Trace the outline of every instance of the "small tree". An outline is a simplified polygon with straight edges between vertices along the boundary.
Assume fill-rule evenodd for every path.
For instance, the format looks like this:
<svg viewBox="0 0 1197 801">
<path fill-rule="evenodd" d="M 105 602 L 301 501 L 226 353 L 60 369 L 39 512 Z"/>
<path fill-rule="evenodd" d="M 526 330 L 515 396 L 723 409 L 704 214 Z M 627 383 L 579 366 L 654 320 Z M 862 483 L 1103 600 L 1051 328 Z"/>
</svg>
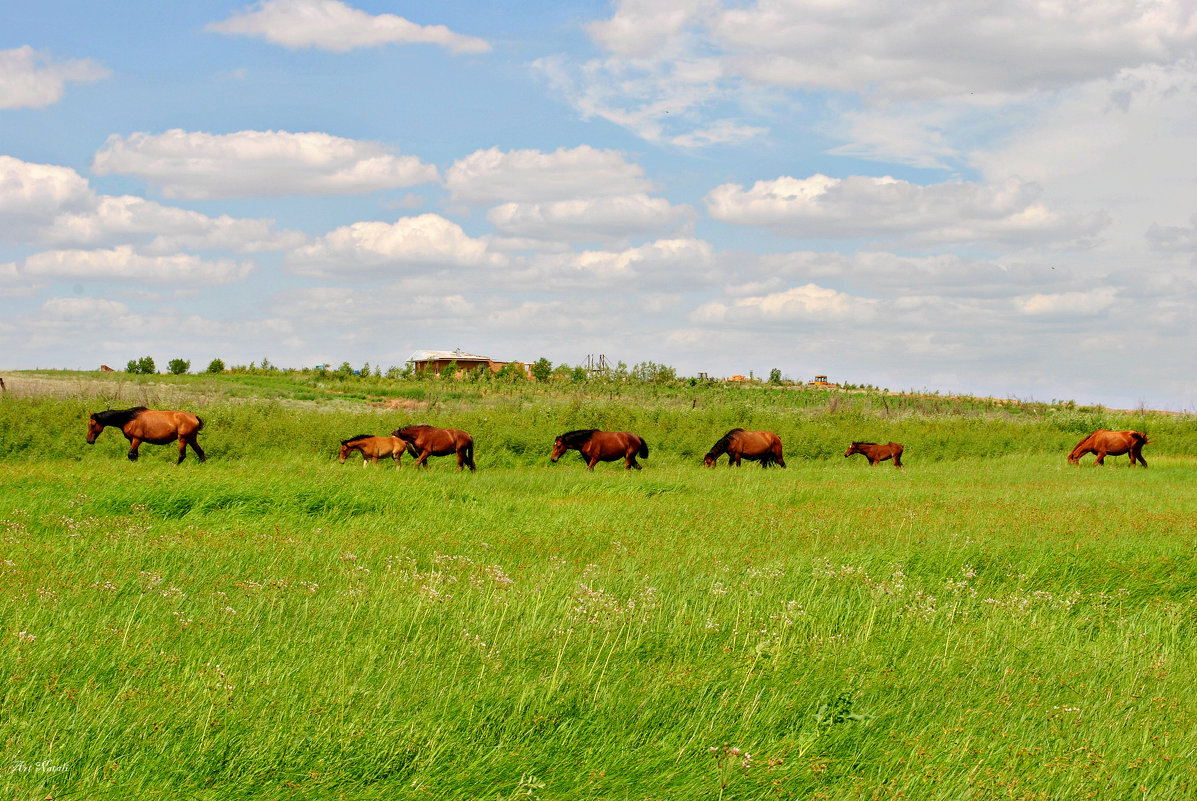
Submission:
<svg viewBox="0 0 1197 801">
<path fill-rule="evenodd" d="M 127 362 L 126 371 L 127 373 L 134 374 L 138 373 L 139 371 L 137 360 L 131 359 Z"/>
<path fill-rule="evenodd" d="M 181 375 L 187 373 L 191 364 L 190 360 L 184 360 L 180 358 L 175 358 L 170 361 L 168 365 L 169 372 L 174 375 Z"/>
<path fill-rule="evenodd" d="M 134 374 L 154 374 L 156 371 L 154 360 L 149 355 L 136 360 L 130 360 L 127 365 L 126 371 Z"/>
<path fill-rule="evenodd" d="M 342 378 L 346 378 L 353 375 L 353 369 L 351 365 L 348 361 L 343 361 L 336 371 L 335 371 L 338 376 Z"/>
<path fill-rule="evenodd" d="M 372 375 L 371 368 L 367 361 L 360 370 L 359 375 L 363 377 L 368 377 Z"/>
<path fill-rule="evenodd" d="M 531 366 L 531 375 L 538 381 L 547 381 L 552 374 L 552 364 L 547 358 L 541 357 Z"/>
<path fill-rule="evenodd" d="M 214 358 L 209 364 L 206 370 L 207 373 L 218 374 L 223 372 L 225 368 L 223 360 L 219 358 Z"/>
<path fill-rule="evenodd" d="M 497 373 L 496 378 L 509 381 L 520 381 L 526 378 L 525 368 L 522 362 L 507 362 Z"/>
<path fill-rule="evenodd" d="M 782 382 L 782 374 L 780 368 L 772 368 L 769 375 L 769 383 L 775 385 L 780 385 Z"/>
</svg>

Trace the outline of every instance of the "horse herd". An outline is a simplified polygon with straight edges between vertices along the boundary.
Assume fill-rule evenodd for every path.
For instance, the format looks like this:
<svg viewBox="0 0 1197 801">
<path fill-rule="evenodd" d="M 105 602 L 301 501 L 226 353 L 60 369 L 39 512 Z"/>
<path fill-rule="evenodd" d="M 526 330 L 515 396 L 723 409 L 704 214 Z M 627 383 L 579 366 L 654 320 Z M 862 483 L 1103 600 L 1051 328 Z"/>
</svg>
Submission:
<svg viewBox="0 0 1197 801">
<path fill-rule="evenodd" d="M 416 424 L 393 431 L 390 436 L 360 435 L 341 441 L 339 460 L 343 464 L 354 451 L 362 454 L 364 466 L 389 457 L 399 466 L 405 451 L 416 458 L 416 466 L 426 466 L 429 456 L 457 455 L 457 469 L 475 470 L 473 438 L 465 431 Z M 140 443 L 165 444 L 178 440 L 178 464 L 184 460 L 189 445 L 202 463 L 206 456 L 196 440 L 204 421 L 190 412 L 136 408 L 102 411 L 90 415 L 86 442 L 93 445 L 105 426 L 119 427 L 130 443 L 129 460 L 136 461 Z M 561 433 L 556 439 L 549 459 L 554 463 L 569 450 L 577 450 L 591 471 L 599 461 L 625 460 L 625 469 L 642 469 L 636 458 L 648 458 L 649 449 L 644 439 L 633 433 L 582 429 Z M 712 466 L 726 453 L 729 466 L 740 466 L 742 460 L 758 461 L 762 467 L 785 466 L 781 440 L 775 432 L 733 429 L 719 439 L 703 458 L 704 466 Z M 1132 465 L 1148 467 L 1141 450 L 1150 441 L 1142 432 L 1097 430 L 1080 441 L 1067 458 L 1075 466 L 1083 455 L 1095 453 L 1097 465 L 1103 465 L 1106 456 L 1128 454 Z M 903 445 L 892 442 L 885 444 L 853 442 L 843 456 L 864 455 L 872 466 L 891 459 L 895 468 L 902 468 Z"/>
</svg>

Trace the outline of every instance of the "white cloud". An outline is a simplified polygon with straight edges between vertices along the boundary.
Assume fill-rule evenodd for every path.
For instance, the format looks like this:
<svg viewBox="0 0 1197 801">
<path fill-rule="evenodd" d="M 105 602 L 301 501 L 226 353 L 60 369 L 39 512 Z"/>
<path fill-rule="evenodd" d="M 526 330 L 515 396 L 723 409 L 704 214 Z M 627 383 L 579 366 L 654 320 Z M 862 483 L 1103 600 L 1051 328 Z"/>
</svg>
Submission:
<svg viewBox="0 0 1197 801">
<path fill-rule="evenodd" d="M 743 8 L 728 7 L 709 21 L 711 37 L 721 45 L 728 70 L 765 84 L 913 97 L 940 97 L 992 92 L 1023 93 L 1060 88 L 1148 63 L 1167 63 L 1192 55 L 1197 38 L 1197 20 L 1186 4 L 1167 2 L 1124 3 L 1118 2 L 1060 3 L 1053 0 L 1028 0 L 991 4 L 950 4 L 921 0 L 896 6 L 883 0 L 841 4 L 809 0 L 762 0 Z"/>
<path fill-rule="evenodd" d="M 1197 170 L 1192 134 L 1197 128 L 1197 61 L 1171 68 L 1152 67 L 1126 71 L 1112 80 L 1093 81 L 1061 95 L 1056 102 L 1036 108 L 1014 134 L 994 148 L 974 151 L 969 159 L 985 178 L 1015 174 L 1043 186 L 1051 203 L 1108 207 L 1114 225 L 1102 235 L 1120 249 L 1110 257 L 1115 261 L 1142 260 L 1143 235 L 1156 225 L 1155 244 L 1162 244 L 1161 231 L 1192 215 L 1197 205 L 1193 190 L 1193 176 Z"/>
<path fill-rule="evenodd" d="M 160 135 L 139 132 L 126 137 L 112 135 L 95 155 L 91 169 L 98 175 L 135 175 L 160 188 L 167 198 L 201 198 L 357 194 L 438 180 L 437 169 L 413 156 L 398 156 L 380 144 L 342 138 L 319 132 L 245 131 L 221 135 L 172 129 Z"/>
<path fill-rule="evenodd" d="M 48 299 L 41 308 L 46 316 L 54 320 L 68 321 L 77 324 L 86 324 L 90 322 L 103 322 L 127 316 L 131 310 L 126 304 L 116 301 L 98 298 L 71 298 L 56 297 Z"/>
<path fill-rule="evenodd" d="M 812 0 L 760 0 L 748 3 L 714 0 L 620 0 L 609 18 L 589 24 L 588 31 L 606 57 L 581 62 L 564 55 L 542 58 L 534 64 L 583 116 L 607 119 L 650 141 L 689 147 L 743 140 L 762 134 L 762 127 L 745 124 L 728 115 L 728 105 L 785 107 L 770 90 L 863 97 L 865 105 L 835 126 L 851 138 L 836 153 L 871 159 L 892 158 L 920 166 L 943 167 L 960 146 L 949 139 L 953 120 L 992 128 L 1010 118 L 996 109 L 1145 66 L 1179 64 L 1197 54 L 1197 19 L 1186 4 L 1155 0 L 1134 4 L 1117 2 L 1061 3 L 1054 0 L 1015 0 L 1006 3 L 956 4 L 919 0 L 897 6 L 882 0 L 846 4 Z"/>
<path fill-rule="evenodd" d="M 37 224 L 65 211 L 86 209 L 95 206 L 95 197 L 87 181 L 72 169 L 53 165 L 29 163 L 6 155 L 0 155 L 0 235 L 13 234 L 32 223 Z"/>
<path fill-rule="evenodd" d="M 811 283 L 766 295 L 746 297 L 728 301 L 713 301 L 703 304 L 691 314 L 691 321 L 698 323 L 733 323 L 743 325 L 777 322 L 805 322 L 848 317 L 859 319 L 872 313 L 878 301 L 857 297 Z"/>
<path fill-rule="evenodd" d="M 90 59 L 70 60 L 55 62 L 46 54 L 35 51 L 28 45 L 18 48 L 0 51 L 0 109 L 29 108 L 43 108 L 61 101 L 66 83 L 89 83 L 109 77 L 110 72 L 98 62 Z"/>
<path fill-rule="evenodd" d="M 1015 245 L 1074 240 L 1096 234 L 1109 221 L 1104 214 L 1066 215 L 1050 210 L 1038 201 L 1041 188 L 1012 178 L 996 184 L 952 182 L 922 186 L 888 177 L 855 176 L 843 179 L 817 174 L 803 180 L 785 176 L 776 179 L 757 181 L 749 191 L 734 183 L 716 187 L 705 197 L 710 216 L 725 222 L 765 227 L 790 236 L 824 238 L 909 238 L 928 243 L 989 241 Z"/>
<path fill-rule="evenodd" d="M 1059 88 L 1145 64 L 1171 63 L 1193 54 L 1197 38 L 1197 21 L 1186 4 L 1156 1 L 1134 4 L 1115 2 L 1061 3 L 1050 0 L 1029 0 L 984 4 L 947 4 L 926 0 L 915 0 L 898 7 L 884 0 L 868 0 L 847 4 L 810 0 L 761 0 L 747 4 L 698 0 L 681 4 L 668 0 L 621 0 L 610 19 L 589 26 L 594 41 L 616 56 L 632 62 L 685 59 L 700 47 L 715 54 L 725 75 L 737 75 L 764 85 L 853 92 L 879 92 L 888 96 L 937 97 L 995 92 L 1020 93 Z"/>
<path fill-rule="evenodd" d="M 62 250 L 39 253 L 25 259 L 19 271 L 26 276 L 80 280 L 133 280 L 159 283 L 212 285 L 231 284 L 245 279 L 254 267 L 251 263 L 228 260 L 206 261 L 190 254 L 178 254 L 167 256 L 147 256 L 137 253 L 128 245 L 110 249 L 92 250 Z"/>
<path fill-rule="evenodd" d="M 634 278 L 639 280 L 658 279 L 669 285 L 690 285 L 710 269 L 713 259 L 713 249 L 709 243 L 698 239 L 681 238 L 660 240 L 646 245 L 619 251 L 587 251 L 571 255 L 561 261 L 561 269 L 566 272 L 602 278 Z"/>
<path fill-rule="evenodd" d="M 618 59 L 598 59 L 579 64 L 563 56 L 551 56 L 535 60 L 532 66 L 586 119 L 597 117 L 628 130 L 647 141 L 687 148 L 715 144 L 738 144 L 764 134 L 765 127 L 747 125 L 733 117 L 706 118 L 710 110 L 727 100 L 750 106 L 759 95 L 754 89 L 724 75 L 720 63 L 714 59 L 697 57 L 676 61 L 625 62 Z"/>
<path fill-rule="evenodd" d="M 413 217 L 401 218 L 393 224 L 381 222 L 360 222 L 339 228 L 303 247 L 296 249 L 287 255 L 285 262 L 290 269 L 300 274 L 314 276 L 351 275 L 364 276 L 389 273 L 415 267 L 481 267 L 502 265 L 505 260 L 502 256 L 489 253 L 485 242 L 469 237 L 460 226 L 436 214 L 426 214 Z"/>
<path fill-rule="evenodd" d="M 342 53 L 360 47 L 375 47 L 388 44 L 433 44 L 444 48 L 453 54 L 490 52 L 491 47 L 485 40 L 453 32 L 443 25 L 420 25 L 393 14 L 372 15 L 336 0 L 266 0 L 243 10 L 223 21 L 209 24 L 207 30 L 224 34 L 262 37 L 271 42 L 292 49 L 309 47 Z"/>
<path fill-rule="evenodd" d="M 273 220 L 235 218 L 225 215 L 213 218 L 190 210 L 166 206 L 134 196 L 100 196 L 94 209 L 85 213 L 70 213 L 59 215 L 41 235 L 43 241 L 65 244 L 101 245 L 117 240 L 150 239 L 145 249 L 160 254 L 185 250 L 232 250 L 242 252 L 257 252 L 283 250 L 300 246 L 306 239 L 300 232 L 275 230 Z"/>
<path fill-rule="evenodd" d="M 538 202 L 608 196 L 631 195 L 646 192 L 652 188 L 640 166 L 628 161 L 620 152 L 584 146 L 573 148 L 561 148 L 550 153 L 534 150 L 516 150 L 504 152 L 497 148 L 477 151 L 457 161 L 445 172 L 445 185 L 456 201 L 477 205 L 505 202 Z"/>
<path fill-rule="evenodd" d="M 642 168 L 617 151 L 603 150 L 583 145 L 572 149 L 562 148 L 548 153 L 535 150 L 502 151 L 497 148 L 479 150 L 456 162 L 446 172 L 445 184 L 456 201 L 473 205 L 497 204 L 488 211 L 487 218 L 503 241 L 498 247 L 511 250 L 519 241 L 536 250 L 553 249 L 554 243 L 600 239 L 619 239 L 635 236 L 660 236 L 672 233 L 692 219 L 693 211 L 687 206 L 674 206 L 666 200 L 648 195 L 651 185 Z"/>
<path fill-rule="evenodd" d="M 1047 294 L 1034 294 L 1019 301 L 1018 306 L 1022 312 L 1029 315 L 1052 316 L 1090 316 L 1111 308 L 1117 300 L 1118 290 L 1113 287 L 1102 287 L 1093 290 Z"/>
<path fill-rule="evenodd" d="M 305 239 L 299 232 L 275 230 L 273 220 L 233 218 L 225 214 L 215 218 L 192 211 L 163 205 L 134 196 L 95 195 L 88 182 L 71 168 L 31 163 L 0 154 L 0 237 L 20 242 L 66 246 L 97 246 L 138 243 L 144 245 L 144 250 L 162 255 L 185 249 L 257 252 L 298 247 Z"/>
<path fill-rule="evenodd" d="M 689 214 L 689 207 L 675 207 L 663 198 L 653 198 L 642 193 L 634 195 L 558 201 L 547 203 L 504 203 L 488 211 L 487 220 L 505 236 L 540 238 L 546 240 L 585 240 L 597 237 L 624 237 L 655 234 L 677 227 Z"/>
<path fill-rule="evenodd" d="M 1146 235 L 1151 247 L 1157 251 L 1166 252 L 1197 253 L 1197 214 L 1193 214 L 1190 219 L 1191 224 L 1187 227 L 1177 226 L 1166 226 L 1154 224 L 1149 228 Z"/>
</svg>

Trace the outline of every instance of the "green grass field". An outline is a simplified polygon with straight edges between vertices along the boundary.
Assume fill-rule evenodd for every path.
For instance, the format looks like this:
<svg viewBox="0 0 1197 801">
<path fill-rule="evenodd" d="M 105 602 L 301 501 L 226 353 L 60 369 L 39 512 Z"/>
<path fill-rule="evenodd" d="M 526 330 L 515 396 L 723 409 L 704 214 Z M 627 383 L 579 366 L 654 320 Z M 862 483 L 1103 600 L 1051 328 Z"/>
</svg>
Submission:
<svg viewBox="0 0 1197 801">
<path fill-rule="evenodd" d="M 5 374 L 11 391 L 0 399 L 0 791 L 2 798 L 895 799 L 1181 799 L 1197 797 L 1197 422 L 1192 417 L 1040 405 L 1013 410 L 984 403 L 755 389 L 447 386 L 381 381 L 341 391 L 297 378 L 184 377 L 174 380 L 28 375 L 37 391 L 20 392 L 22 374 Z M 449 458 L 424 471 L 336 463 L 336 440 L 419 421 L 470 429 L 477 442 L 478 473 L 456 473 Z M 202 415 L 208 462 L 175 464 L 176 448 L 146 446 L 133 464 L 118 430 L 84 444 L 86 414 L 112 402 L 180 405 Z M 634 429 L 652 449 L 639 474 L 608 463 L 587 474 L 574 454 L 551 466 L 546 457 L 557 432 L 584 426 Z M 786 444 L 787 470 L 701 468 L 701 454 L 732 425 L 778 430 Z M 1068 449 L 1096 426 L 1148 429 L 1147 471 L 1110 456 L 1105 469 L 1065 464 Z M 848 441 L 864 438 L 905 442 L 904 471 L 841 457 Z M 367 405 L 395 398 L 410 402 L 398 410 Z"/>
</svg>

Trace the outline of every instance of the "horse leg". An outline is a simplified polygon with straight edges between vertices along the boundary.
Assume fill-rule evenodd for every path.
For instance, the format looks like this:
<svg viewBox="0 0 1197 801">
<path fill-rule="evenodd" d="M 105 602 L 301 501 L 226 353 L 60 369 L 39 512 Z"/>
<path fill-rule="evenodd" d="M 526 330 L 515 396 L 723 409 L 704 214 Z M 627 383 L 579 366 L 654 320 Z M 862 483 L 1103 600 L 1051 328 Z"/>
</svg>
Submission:
<svg viewBox="0 0 1197 801">
<path fill-rule="evenodd" d="M 418 467 L 427 467 L 427 460 L 431 453 L 431 448 L 422 451 L 420 455 L 417 459 L 415 465 Z"/>
<path fill-rule="evenodd" d="M 599 460 L 597 455 L 591 457 L 587 457 L 583 454 L 583 458 L 587 460 L 587 471 L 593 471 L 595 466 Z"/>
<path fill-rule="evenodd" d="M 201 463 L 206 462 L 206 456 L 202 448 L 198 444 L 198 439 L 197 435 L 193 433 L 189 438 L 188 441 L 192 449 Z"/>
<path fill-rule="evenodd" d="M 459 449 L 456 451 L 457 463 L 456 471 L 460 473 L 463 469 L 464 463 L 464 453 L 463 449 Z"/>
<path fill-rule="evenodd" d="M 1097 457 L 1095 462 L 1095 466 L 1104 466 L 1104 459 L 1107 454 L 1106 450 L 1099 450 L 1095 452 Z"/>
<path fill-rule="evenodd" d="M 1143 457 L 1141 450 L 1136 451 L 1132 449 L 1132 466 L 1134 463 L 1134 459 L 1137 457 L 1139 463 L 1142 467 L 1147 468 L 1147 463 Z"/>
<path fill-rule="evenodd" d="M 138 448 L 141 443 L 140 439 L 136 437 L 129 437 L 130 445 L 130 449 L 128 453 L 128 459 L 131 461 L 137 461 L 138 457 L 139 457 Z"/>
<path fill-rule="evenodd" d="M 186 442 L 186 437 L 180 436 L 178 440 L 179 450 L 179 455 L 177 464 L 181 464 L 185 459 L 187 443 Z"/>
</svg>

